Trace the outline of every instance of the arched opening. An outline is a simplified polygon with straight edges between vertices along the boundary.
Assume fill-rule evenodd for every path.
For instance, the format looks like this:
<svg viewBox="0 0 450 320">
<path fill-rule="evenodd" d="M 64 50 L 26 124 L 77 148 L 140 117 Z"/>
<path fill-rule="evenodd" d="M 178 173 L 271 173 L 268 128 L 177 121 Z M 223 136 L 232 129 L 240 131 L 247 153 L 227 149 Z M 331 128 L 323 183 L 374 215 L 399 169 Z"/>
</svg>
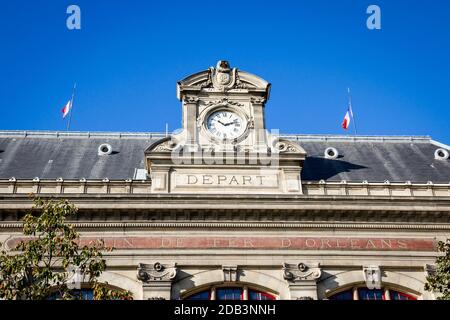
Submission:
<svg viewBox="0 0 450 320">
<path fill-rule="evenodd" d="M 75 288 L 70 290 L 70 294 L 73 300 L 95 300 L 94 292 L 94 288 L 88 283 L 82 283 L 79 288 Z M 111 285 L 107 283 L 102 283 L 106 290 L 113 290 L 125 292 L 125 290 L 116 286 Z M 54 288 L 53 292 L 49 298 L 49 300 L 60 300 L 62 297 L 60 292 L 55 289 Z M 114 297 L 110 300 L 122 300 L 122 298 L 114 298 Z M 133 299 L 132 294 L 131 297 L 126 297 L 126 300 Z"/>
<path fill-rule="evenodd" d="M 182 300 L 276 300 L 277 296 L 276 294 L 267 290 L 253 286 L 233 284 L 229 286 L 219 285 L 213 285 L 190 291 L 181 297 Z"/>
<path fill-rule="evenodd" d="M 418 298 L 415 294 L 406 289 L 400 289 L 397 287 L 386 285 L 380 289 L 370 289 L 365 286 L 365 284 L 361 284 L 350 287 L 340 288 L 328 294 L 327 297 L 328 300 L 417 300 Z"/>
<path fill-rule="evenodd" d="M 203 270 L 196 272 L 186 273 L 172 284 L 171 295 L 172 299 L 181 300 L 195 293 L 214 288 L 227 287 L 241 288 L 244 290 L 247 286 L 247 294 L 243 293 L 243 299 L 253 299 L 255 295 L 258 296 L 257 292 L 266 293 L 278 300 L 289 299 L 289 289 L 286 282 L 278 277 L 278 272 L 271 274 L 270 271 L 260 270 L 240 270 L 239 281 L 224 281 L 224 275 L 223 271 L 219 269 L 213 270 Z M 210 291 L 211 299 L 215 300 L 215 296 Z M 252 290 L 257 291 L 255 294 Z M 259 295 L 263 299 L 263 295 Z"/>
<path fill-rule="evenodd" d="M 362 270 L 352 270 L 350 271 L 344 271 L 330 275 L 318 283 L 318 295 L 319 299 L 350 300 L 350 294 L 353 300 L 365 299 L 370 300 L 386 300 L 404 300 L 407 298 L 410 300 L 426 300 L 433 297 L 423 291 L 424 282 L 417 278 L 415 273 L 391 271 L 387 270 L 383 271 L 381 291 L 363 291 L 367 288 Z M 336 296 L 332 298 L 332 296 L 341 293 L 340 297 Z"/>
</svg>

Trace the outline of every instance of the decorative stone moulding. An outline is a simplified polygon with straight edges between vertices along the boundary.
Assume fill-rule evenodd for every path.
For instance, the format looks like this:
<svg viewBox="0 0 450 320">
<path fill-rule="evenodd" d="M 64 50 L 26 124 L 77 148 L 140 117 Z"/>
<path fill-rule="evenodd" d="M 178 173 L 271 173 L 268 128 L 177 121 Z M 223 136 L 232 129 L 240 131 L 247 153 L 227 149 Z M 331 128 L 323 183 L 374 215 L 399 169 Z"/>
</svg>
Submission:
<svg viewBox="0 0 450 320">
<path fill-rule="evenodd" d="M 314 264 L 307 265 L 304 263 L 294 264 L 284 263 L 282 268 L 283 272 L 283 278 L 288 281 L 293 282 L 309 280 L 316 280 L 320 278 L 321 274 L 321 270 L 318 263 Z"/>
<path fill-rule="evenodd" d="M 276 151 L 280 153 L 300 153 L 304 155 L 306 155 L 306 154 L 305 150 L 296 143 L 285 139 L 276 139 L 273 143 L 275 150 Z"/>
<path fill-rule="evenodd" d="M 198 102 L 199 100 L 199 98 L 194 96 L 185 96 L 183 100 L 183 104 L 194 104 Z"/>
<path fill-rule="evenodd" d="M 163 264 L 157 262 L 153 264 L 146 264 L 140 263 L 138 267 L 137 274 L 137 279 L 143 282 L 166 281 L 172 281 L 176 277 L 178 269 L 177 268 L 176 263 L 171 265 Z"/>
</svg>

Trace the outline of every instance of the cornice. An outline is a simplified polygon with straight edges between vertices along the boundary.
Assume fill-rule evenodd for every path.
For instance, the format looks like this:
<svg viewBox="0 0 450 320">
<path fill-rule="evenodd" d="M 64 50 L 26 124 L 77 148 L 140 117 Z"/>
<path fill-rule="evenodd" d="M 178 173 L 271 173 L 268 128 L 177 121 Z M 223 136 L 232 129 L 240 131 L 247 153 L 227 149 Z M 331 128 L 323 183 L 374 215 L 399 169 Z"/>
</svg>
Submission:
<svg viewBox="0 0 450 320">
<path fill-rule="evenodd" d="M 310 223 L 264 223 L 252 222 L 248 223 L 238 222 L 74 222 L 76 223 L 69 223 L 78 229 L 91 230 L 107 229 L 108 230 L 167 230 L 172 229 L 176 230 L 183 229 L 198 229 L 205 230 L 205 228 L 212 229 L 232 230 L 239 229 L 292 229 L 296 230 L 321 229 L 329 229 L 350 230 L 354 229 L 367 230 L 400 230 L 404 231 L 409 230 L 438 231 L 440 230 L 445 231 L 450 230 L 450 224 L 422 224 L 414 223 L 410 224 L 400 223 Z M 22 222 L 0 223 L 0 229 L 21 229 L 23 226 Z"/>
</svg>

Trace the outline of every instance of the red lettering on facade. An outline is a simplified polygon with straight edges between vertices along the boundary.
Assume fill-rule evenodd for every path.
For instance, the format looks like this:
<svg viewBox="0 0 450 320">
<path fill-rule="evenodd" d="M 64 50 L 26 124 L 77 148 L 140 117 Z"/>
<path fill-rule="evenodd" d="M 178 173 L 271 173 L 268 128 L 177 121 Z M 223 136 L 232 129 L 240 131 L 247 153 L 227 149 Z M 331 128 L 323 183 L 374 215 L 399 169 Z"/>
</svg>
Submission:
<svg viewBox="0 0 450 320">
<path fill-rule="evenodd" d="M 422 239 L 414 238 L 351 238 L 329 237 L 216 237 L 212 236 L 184 237 L 173 237 L 169 236 L 163 237 L 141 236 L 116 237 L 109 236 L 105 237 L 84 237 L 79 240 L 80 245 L 92 245 L 99 239 L 103 239 L 105 246 L 117 249 L 250 249 L 273 250 L 283 249 L 288 250 L 355 250 L 378 251 L 435 251 L 436 247 L 435 239 L 429 238 Z M 5 242 L 6 247 L 13 250 L 20 241 L 27 241 L 27 237 L 14 237 Z"/>
</svg>

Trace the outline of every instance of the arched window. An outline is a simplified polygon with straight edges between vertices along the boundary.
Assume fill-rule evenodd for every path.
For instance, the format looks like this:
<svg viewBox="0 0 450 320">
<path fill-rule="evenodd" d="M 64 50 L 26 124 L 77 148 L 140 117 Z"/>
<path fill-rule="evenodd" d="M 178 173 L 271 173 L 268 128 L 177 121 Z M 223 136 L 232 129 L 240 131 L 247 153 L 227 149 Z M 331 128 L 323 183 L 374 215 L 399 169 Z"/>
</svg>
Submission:
<svg viewBox="0 0 450 320">
<path fill-rule="evenodd" d="M 210 290 L 205 290 L 191 295 L 184 299 L 187 300 L 210 300 L 211 295 L 210 294 Z"/>
<path fill-rule="evenodd" d="M 70 292 L 71 296 L 76 300 L 94 300 L 94 290 L 89 284 L 85 283 L 78 289 L 71 289 Z M 61 299 L 61 294 L 54 288 L 52 293 L 48 299 L 51 300 L 57 300 Z M 112 286 L 106 283 L 107 284 L 102 284 L 108 289 L 112 289 L 120 291 L 124 290 L 120 288 L 115 286 Z M 111 300 L 117 300 L 120 298 L 111 297 Z"/>
<path fill-rule="evenodd" d="M 265 292 L 252 288 L 246 286 L 240 287 L 219 287 L 213 286 L 209 288 L 199 292 L 194 293 L 182 299 L 189 300 L 276 300 L 276 298 L 273 294 Z"/>
<path fill-rule="evenodd" d="M 93 289 L 89 288 L 83 288 L 81 289 L 75 289 L 71 290 L 71 293 L 75 300 L 94 300 L 94 294 Z M 57 300 L 61 299 L 61 294 L 60 296 L 59 292 L 55 292 L 50 296 L 49 300 Z"/>
<path fill-rule="evenodd" d="M 418 300 L 415 296 L 401 292 L 391 288 L 387 287 L 380 289 L 369 289 L 365 287 L 354 287 L 346 290 L 335 293 L 328 297 L 329 300 Z"/>
<path fill-rule="evenodd" d="M 329 297 L 330 300 L 353 300 L 353 293 L 351 289 L 344 291 L 335 294 Z"/>
</svg>

